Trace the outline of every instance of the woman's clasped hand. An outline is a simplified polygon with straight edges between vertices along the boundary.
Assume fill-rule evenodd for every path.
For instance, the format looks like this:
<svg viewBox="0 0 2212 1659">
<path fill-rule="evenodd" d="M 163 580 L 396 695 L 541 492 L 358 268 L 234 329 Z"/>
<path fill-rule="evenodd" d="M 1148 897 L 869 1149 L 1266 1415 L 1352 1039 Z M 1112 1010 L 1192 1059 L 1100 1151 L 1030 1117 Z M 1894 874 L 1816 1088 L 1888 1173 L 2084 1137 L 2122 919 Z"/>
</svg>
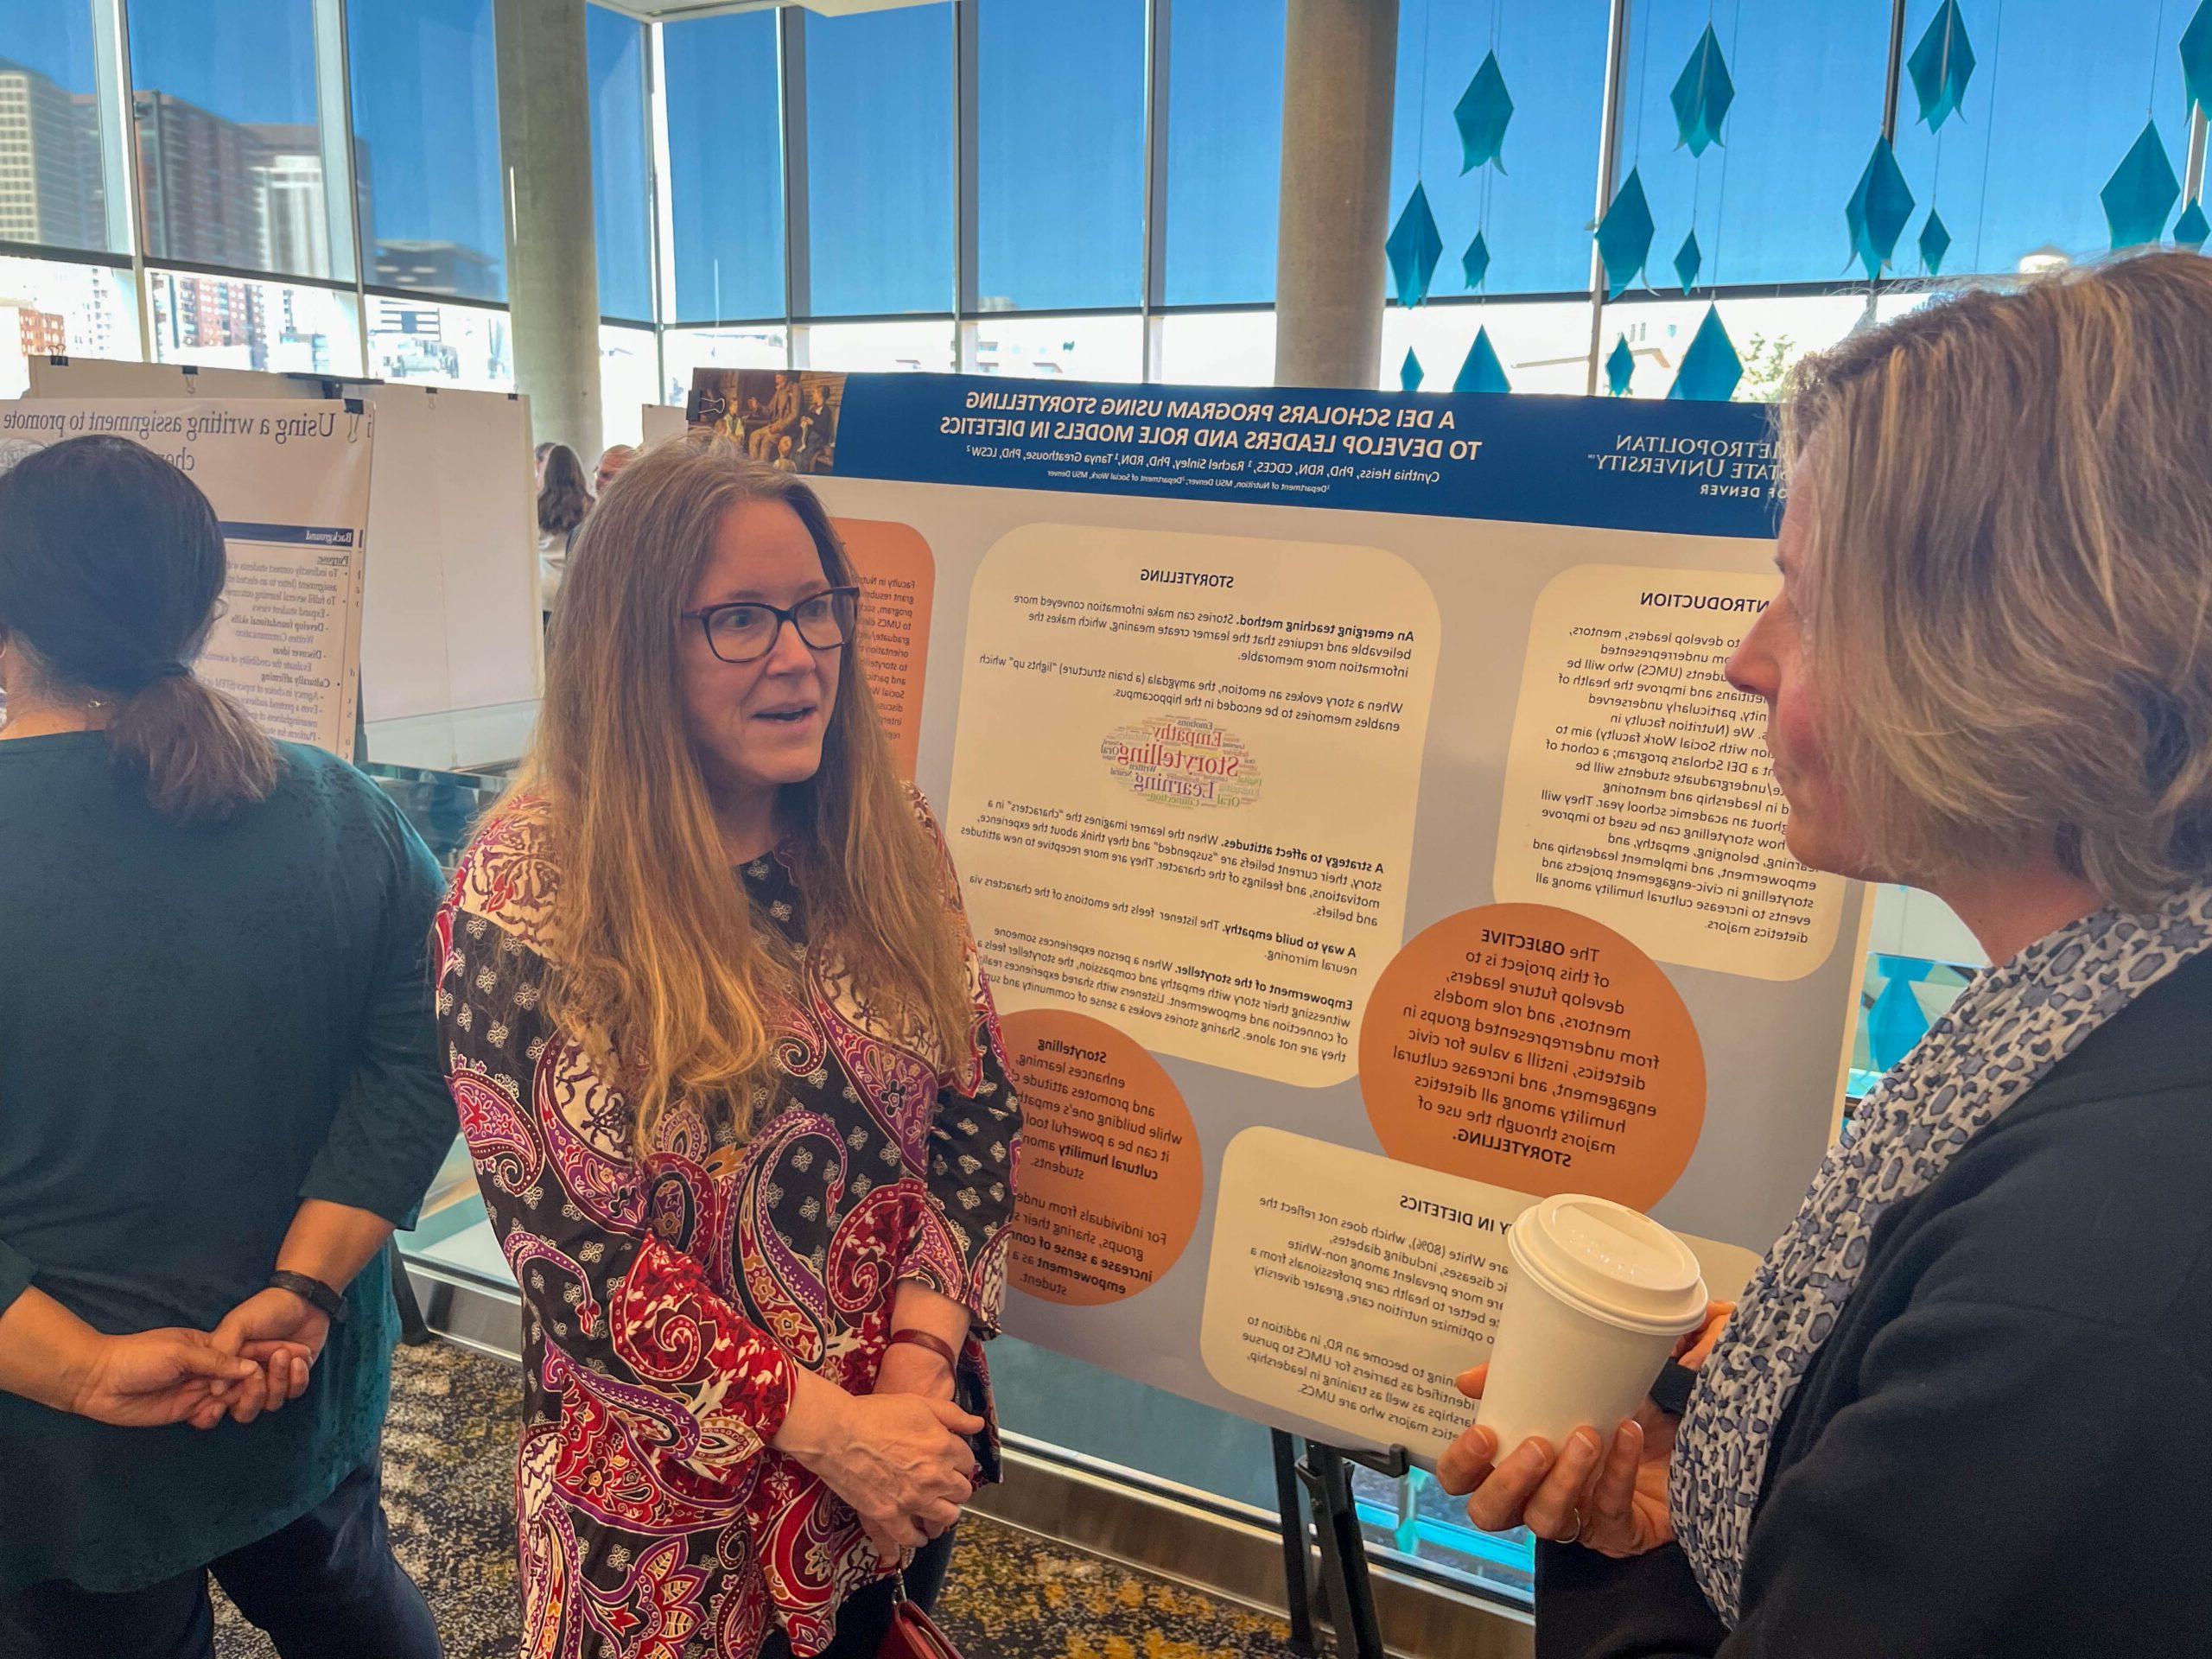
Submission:
<svg viewBox="0 0 2212 1659">
<path fill-rule="evenodd" d="M 979 1470 L 967 1437 L 983 1433 L 985 1422 L 948 1401 L 908 1393 L 850 1394 L 804 1370 L 775 1446 L 813 1472 L 855 1510 L 876 1552 L 889 1562 L 950 1530 L 973 1495 Z"/>
</svg>

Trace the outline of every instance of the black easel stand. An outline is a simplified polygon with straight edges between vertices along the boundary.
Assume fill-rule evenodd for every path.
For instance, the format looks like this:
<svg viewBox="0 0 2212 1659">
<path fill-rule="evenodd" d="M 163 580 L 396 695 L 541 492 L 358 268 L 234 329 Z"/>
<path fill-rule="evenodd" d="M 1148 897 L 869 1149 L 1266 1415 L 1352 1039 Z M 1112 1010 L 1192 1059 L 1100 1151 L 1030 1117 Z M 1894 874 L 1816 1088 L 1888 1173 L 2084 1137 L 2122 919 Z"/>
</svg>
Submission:
<svg viewBox="0 0 2212 1659">
<path fill-rule="evenodd" d="M 1374 1452 L 1332 1447 L 1308 1440 L 1302 1461 L 1296 1457 L 1296 1442 L 1287 1433 L 1271 1431 L 1284 1549 L 1292 1649 L 1300 1655 L 1317 1656 L 1316 1624 L 1325 1618 L 1335 1631 L 1334 1649 L 1339 1659 L 1385 1659 L 1386 1651 L 1380 1636 L 1364 1547 L 1351 1487 L 1351 1465 L 1356 1464 L 1393 1479 L 1402 1478 L 1410 1467 L 1404 1447 Z M 1318 1542 L 1318 1573 L 1313 1554 Z"/>
</svg>

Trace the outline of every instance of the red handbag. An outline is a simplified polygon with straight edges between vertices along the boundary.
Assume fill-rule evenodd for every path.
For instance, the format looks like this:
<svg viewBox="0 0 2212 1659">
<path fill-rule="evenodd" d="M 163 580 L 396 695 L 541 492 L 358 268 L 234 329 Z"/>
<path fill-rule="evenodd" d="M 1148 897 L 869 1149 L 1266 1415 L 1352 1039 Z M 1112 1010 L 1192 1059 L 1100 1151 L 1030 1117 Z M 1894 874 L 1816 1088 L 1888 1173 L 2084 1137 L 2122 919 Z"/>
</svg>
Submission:
<svg viewBox="0 0 2212 1659">
<path fill-rule="evenodd" d="M 902 1573 L 897 1579 L 897 1599 L 891 1623 L 879 1650 L 880 1659 L 963 1659 L 961 1654 L 919 1605 L 907 1598 Z"/>
</svg>

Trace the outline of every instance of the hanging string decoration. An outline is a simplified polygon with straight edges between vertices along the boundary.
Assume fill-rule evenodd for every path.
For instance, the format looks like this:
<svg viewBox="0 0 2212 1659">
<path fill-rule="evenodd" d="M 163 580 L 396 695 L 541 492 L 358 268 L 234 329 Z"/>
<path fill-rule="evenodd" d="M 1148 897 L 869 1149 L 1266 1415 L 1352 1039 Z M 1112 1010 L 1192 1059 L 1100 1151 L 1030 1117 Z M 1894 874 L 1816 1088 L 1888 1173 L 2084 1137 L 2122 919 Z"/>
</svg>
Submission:
<svg viewBox="0 0 2212 1659">
<path fill-rule="evenodd" d="M 2158 241 L 2181 193 L 2181 185 L 2154 121 L 2146 121 L 2145 128 L 2100 194 L 2114 251 Z"/>
<path fill-rule="evenodd" d="M 1720 127 L 1736 92 L 1713 28 L 1710 21 L 1671 91 L 1670 100 L 1678 129 L 1678 147 L 1687 145 L 1694 156 L 1700 156 L 1709 146 L 1720 141 Z"/>
<path fill-rule="evenodd" d="M 1919 118 L 1933 133 L 1940 131 L 1949 117 L 1957 112 L 1977 62 L 1957 0 L 1944 0 L 1906 63 L 1919 102 Z"/>
<path fill-rule="evenodd" d="M 1462 144 L 1462 176 L 1479 167 L 1494 164 L 1503 172 L 1502 143 L 1515 109 L 1494 50 L 1488 54 L 1454 107 L 1453 115 Z"/>
<path fill-rule="evenodd" d="M 1954 240 L 1939 213 L 1931 208 L 1917 240 L 1924 270 L 1930 276 L 1940 274 L 1944 257 Z"/>
<path fill-rule="evenodd" d="M 1615 397 L 1624 396 L 1628 391 L 1632 379 L 1635 366 L 1633 354 L 1623 333 L 1605 361 L 1609 394 Z"/>
<path fill-rule="evenodd" d="M 2177 248 L 2191 251 L 2200 250 L 2212 232 L 2212 221 L 2209 221 L 2200 199 L 2192 198 L 2176 221 L 2172 229 L 2173 240 Z"/>
<path fill-rule="evenodd" d="M 1710 305 L 1682 360 L 1668 398 L 1703 401 L 1729 401 L 1743 377 L 1743 366 L 1715 305 Z"/>
<path fill-rule="evenodd" d="M 1479 328 L 1452 386 L 1455 392 L 1503 393 L 1511 391 L 1509 378 L 1484 327 Z"/>
<path fill-rule="evenodd" d="M 1462 260 L 1462 270 L 1465 286 L 1471 291 L 1481 287 L 1491 260 L 1485 236 L 1479 232 L 1465 250 Z"/>
<path fill-rule="evenodd" d="M 1684 295 L 1688 295 L 1694 290 L 1702 257 L 1694 228 L 1679 248 L 1674 262 L 1674 268 Z"/>
<path fill-rule="evenodd" d="M 2184 79 L 2185 94 L 2190 110 L 2212 117 L 2212 0 L 2202 0 L 2180 39 L 2179 50 Z"/>
<path fill-rule="evenodd" d="M 1597 226 L 1596 243 L 1605 276 L 1608 301 L 1618 299 L 1645 267 L 1656 229 L 1638 168 L 1632 168 Z"/>
<path fill-rule="evenodd" d="M 1929 210 L 1917 241 L 1924 272 L 1931 276 L 1939 274 L 1953 238 L 1934 200 L 1940 190 L 1943 127 L 1951 116 L 1959 113 L 1977 61 L 1957 0 L 1943 0 L 1905 65 L 1918 99 L 1919 118 L 1936 138 Z"/>
<path fill-rule="evenodd" d="M 1409 347 L 1401 365 L 1399 378 L 1402 389 L 1408 392 L 1417 391 L 1426 376 L 1414 350 Z"/>
<path fill-rule="evenodd" d="M 1408 308 L 1420 305 L 1427 297 L 1433 274 L 1444 251 L 1440 235 L 1423 184 L 1418 182 L 1385 245 L 1399 303 Z"/>
<path fill-rule="evenodd" d="M 1461 144 L 1462 175 L 1484 168 L 1477 233 L 1462 255 L 1462 273 L 1470 293 L 1483 288 L 1492 259 L 1487 233 L 1493 175 L 1504 175 L 1502 146 L 1515 110 L 1497 54 L 1501 0 L 1492 0 L 1488 52 L 1455 105 L 1452 113 Z"/>
<path fill-rule="evenodd" d="M 1878 280 L 1883 269 L 1891 262 L 1898 240 L 1916 204 L 1888 139 L 1878 139 L 1845 209 L 1851 255 L 1861 264 L 1870 281 Z"/>
</svg>

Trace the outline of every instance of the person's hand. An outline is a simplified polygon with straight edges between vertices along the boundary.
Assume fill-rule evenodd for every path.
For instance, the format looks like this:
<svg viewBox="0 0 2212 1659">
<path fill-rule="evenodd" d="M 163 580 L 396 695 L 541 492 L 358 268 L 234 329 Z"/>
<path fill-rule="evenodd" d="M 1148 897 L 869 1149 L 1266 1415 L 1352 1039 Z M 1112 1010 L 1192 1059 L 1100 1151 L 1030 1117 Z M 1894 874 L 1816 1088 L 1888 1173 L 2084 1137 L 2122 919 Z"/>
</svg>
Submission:
<svg viewBox="0 0 2212 1659">
<path fill-rule="evenodd" d="M 274 1412 L 305 1392 L 313 1365 L 319 1357 L 327 1337 L 329 1320 L 319 1309 L 293 1292 L 270 1287 L 243 1302 L 222 1320 L 210 1338 L 215 1347 L 252 1362 L 264 1372 L 264 1385 L 251 1399 L 242 1395 L 226 1408 L 235 1422 L 250 1423 L 264 1410 Z M 210 1407 L 194 1418 L 196 1427 L 209 1427 L 223 1413 Z"/>
<path fill-rule="evenodd" d="M 1540 1437 L 1531 1437 L 1500 1462 L 1495 1433 L 1471 1427 L 1448 1448 L 1437 1466 L 1440 1483 L 1451 1495 L 1469 1497 L 1469 1518 L 1480 1530 L 1497 1532 L 1524 1525 L 1540 1539 L 1579 1543 L 1617 1558 L 1642 1554 L 1671 1541 L 1675 1535 L 1668 1497 L 1668 1476 L 1678 1421 L 1646 1400 L 1635 1416 L 1617 1426 L 1608 1444 L 1594 1427 L 1580 1427 L 1556 1450 Z M 1708 1358 L 1735 1306 L 1734 1303 L 1710 1303 L 1704 1325 L 1677 1344 L 1677 1362 L 1694 1371 Z M 1473 1400 L 1482 1397 L 1489 1368 L 1476 1366 L 1457 1380 L 1460 1391 Z"/>
<path fill-rule="evenodd" d="M 1497 1533 L 1522 1525 L 1541 1540 L 1582 1544 L 1614 1558 L 1642 1554 L 1672 1541 L 1674 1532 L 1668 1501 L 1668 1466 L 1675 1440 L 1675 1421 L 1648 1400 L 1635 1417 L 1618 1425 L 1608 1446 L 1591 1426 L 1578 1428 L 1557 1451 L 1541 1437 L 1531 1437 L 1500 1461 L 1494 1432 L 1472 1427 L 1452 1443 L 1438 1463 L 1438 1478 L 1446 1493 L 1468 1498 L 1469 1520 L 1480 1530 Z M 1482 1365 L 1457 1379 L 1462 1393 L 1480 1400 L 1488 1368 Z"/>
<path fill-rule="evenodd" d="M 878 1395 L 904 1394 L 948 1402 L 955 1399 L 957 1381 L 951 1367 L 941 1357 L 910 1342 L 887 1346 L 872 1392 Z"/>
<path fill-rule="evenodd" d="M 791 1409 L 775 1439 L 776 1446 L 806 1467 L 853 1508 L 878 1553 L 891 1561 L 950 1529 L 973 1493 L 977 1465 L 964 1436 L 983 1432 L 985 1422 L 948 1402 L 899 1392 L 852 1396 L 823 1380 L 802 1371 Z"/>
<path fill-rule="evenodd" d="M 174 1328 L 101 1338 L 91 1348 L 86 1366 L 67 1404 L 71 1412 L 114 1427 L 156 1427 L 197 1420 L 198 1414 L 212 1407 L 217 1419 L 233 1400 L 254 1399 L 257 1410 L 266 1380 L 261 1365 L 218 1348 L 205 1332 Z"/>
</svg>

